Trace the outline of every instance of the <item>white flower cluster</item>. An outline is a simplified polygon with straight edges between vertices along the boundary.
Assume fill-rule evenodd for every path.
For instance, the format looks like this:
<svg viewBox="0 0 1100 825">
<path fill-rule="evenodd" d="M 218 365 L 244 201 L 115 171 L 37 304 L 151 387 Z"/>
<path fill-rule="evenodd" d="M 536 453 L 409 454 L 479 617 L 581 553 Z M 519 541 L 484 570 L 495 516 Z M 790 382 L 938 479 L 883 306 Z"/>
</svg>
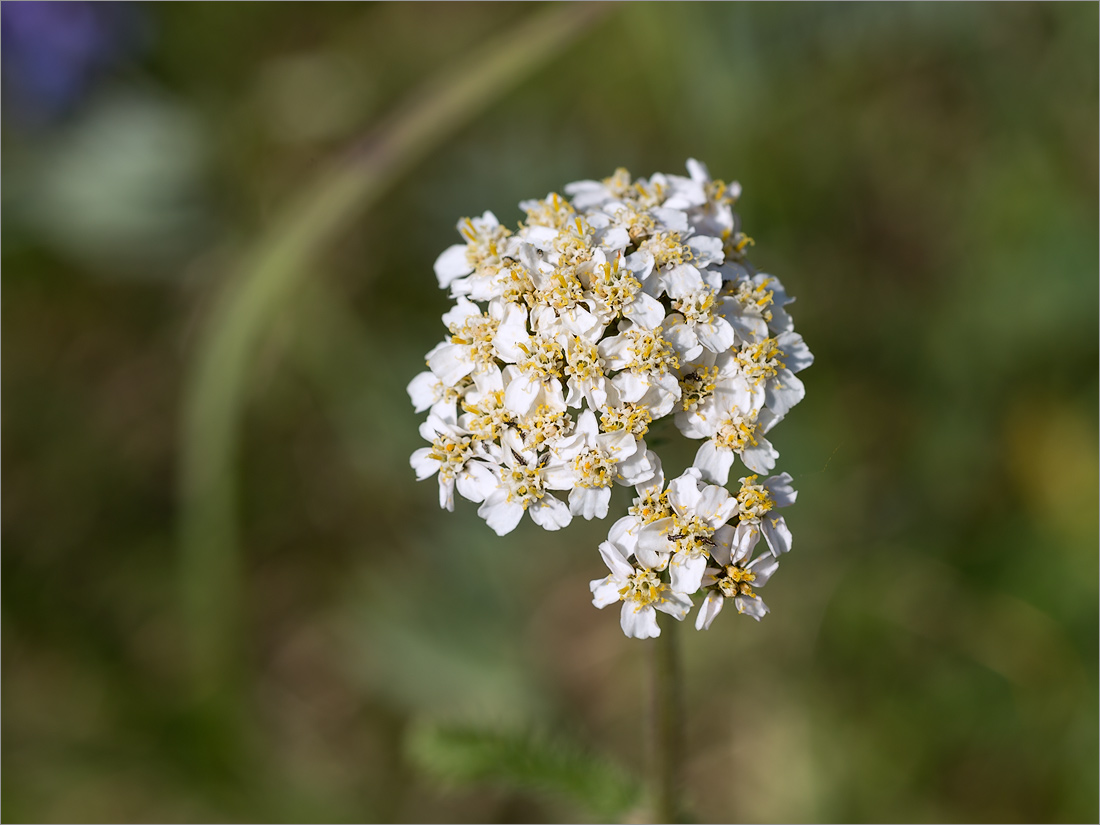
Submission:
<svg viewBox="0 0 1100 825">
<path fill-rule="evenodd" d="M 458 223 L 464 242 L 448 248 L 434 264 L 439 283 L 456 301 L 443 318 L 449 335 L 427 354 L 427 367 L 407 388 L 417 412 L 430 411 L 419 432 L 432 445 L 415 451 L 410 462 L 420 480 L 437 475 L 442 508 L 454 510 L 454 492 L 480 505 L 478 513 L 499 536 L 514 530 L 525 513 L 547 531 L 565 527 L 573 517 L 606 518 L 613 484 L 636 487 L 636 499 L 599 548 L 611 574 L 591 583 L 596 607 L 622 602 L 621 625 L 628 637 L 659 636 L 655 609 L 684 619 L 695 593 L 705 594 L 695 626 L 706 629 L 729 598 L 739 611 L 759 619 L 769 610 L 754 591 L 766 583 L 791 545 L 791 535 L 777 509 L 796 500 L 787 473 L 757 480 L 772 470 L 779 454 L 765 436 L 805 394 L 796 373 L 813 362 L 785 307 L 791 301 L 776 278 L 754 272 L 742 253 L 750 241 L 732 208 L 741 187 L 711 179 L 704 165 L 691 159 L 688 177 L 658 174 L 634 181 L 624 168 L 605 180 L 570 183 L 564 192 L 519 204 L 527 219 L 511 232 L 490 213 Z M 643 439 L 651 426 L 667 417 L 688 438 L 702 440 L 692 467 L 666 485 L 660 460 Z M 725 489 L 735 456 L 750 470 L 735 496 Z M 767 549 L 753 557 L 762 534 Z M 566 502 L 552 492 L 569 490 Z"/>
</svg>

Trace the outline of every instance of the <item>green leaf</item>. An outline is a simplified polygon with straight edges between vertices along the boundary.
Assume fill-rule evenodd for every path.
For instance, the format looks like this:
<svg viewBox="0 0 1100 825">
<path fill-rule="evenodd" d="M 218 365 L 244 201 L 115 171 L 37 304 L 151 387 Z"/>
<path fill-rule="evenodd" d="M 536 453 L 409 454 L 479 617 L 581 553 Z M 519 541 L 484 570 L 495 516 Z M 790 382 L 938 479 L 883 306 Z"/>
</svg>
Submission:
<svg viewBox="0 0 1100 825">
<path fill-rule="evenodd" d="M 542 794 L 572 802 L 605 822 L 620 818 L 639 800 L 638 784 L 618 766 L 574 741 L 540 731 L 511 732 L 483 730 L 468 726 L 421 724 L 412 729 L 406 741 L 406 752 L 411 762 L 440 781 L 456 786 L 482 784 Z"/>
</svg>

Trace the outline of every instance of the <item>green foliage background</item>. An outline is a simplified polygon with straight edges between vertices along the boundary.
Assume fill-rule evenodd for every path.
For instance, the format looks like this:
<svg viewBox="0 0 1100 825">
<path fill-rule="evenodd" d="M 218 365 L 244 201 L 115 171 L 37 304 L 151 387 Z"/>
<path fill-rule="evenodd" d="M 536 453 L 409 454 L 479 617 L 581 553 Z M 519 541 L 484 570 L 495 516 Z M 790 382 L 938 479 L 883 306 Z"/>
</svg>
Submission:
<svg viewBox="0 0 1100 825">
<path fill-rule="evenodd" d="M 623 639 L 615 614 L 590 607 L 587 580 L 604 575 L 596 549 L 608 524 L 579 522 L 557 535 L 526 525 L 498 540 L 462 501 L 453 515 L 438 511 L 434 484 L 416 484 L 406 459 L 420 441 L 404 388 L 439 335 L 446 302 L 430 269 L 459 217 L 491 209 L 506 223 L 519 220 L 518 201 L 624 165 L 637 175 L 678 170 L 690 155 L 745 187 L 739 207 L 755 261 L 799 297 L 792 314 L 818 360 L 803 376 L 809 393 L 773 438 L 801 496 L 788 517 L 797 545 L 766 594 L 773 613 L 760 624 L 724 615 L 706 635 L 684 627 L 689 807 L 699 821 L 1095 821 L 1097 817 L 1098 14 L 1096 4 L 617 4 L 436 144 L 348 226 L 328 236 L 286 299 L 269 309 L 239 385 L 243 408 L 231 563 L 188 556 L 180 475 L 197 431 L 184 427 L 196 361 L 226 285 L 324 165 L 418 99 L 414 90 L 453 73 L 547 9 L 533 4 L 285 4 L 143 6 L 145 48 L 99 77 L 77 110 L 42 131 L 5 117 L 3 139 L 3 817 L 8 820 L 534 821 L 638 818 L 648 739 L 646 645 Z M 190 651 L 204 633 L 221 645 L 204 676 Z M 666 465 L 686 466 L 692 450 L 669 443 Z M 209 603 L 184 598 L 186 576 Z"/>
</svg>

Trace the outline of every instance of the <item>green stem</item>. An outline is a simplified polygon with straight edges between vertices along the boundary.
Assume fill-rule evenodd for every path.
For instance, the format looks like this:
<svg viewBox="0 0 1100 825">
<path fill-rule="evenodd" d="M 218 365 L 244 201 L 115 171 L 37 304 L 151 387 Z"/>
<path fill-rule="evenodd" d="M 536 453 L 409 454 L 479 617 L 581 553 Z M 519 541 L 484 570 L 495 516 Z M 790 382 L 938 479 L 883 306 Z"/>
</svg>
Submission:
<svg viewBox="0 0 1100 825">
<path fill-rule="evenodd" d="M 680 822 L 680 780 L 683 761 L 682 742 L 683 721 L 682 684 L 679 651 L 678 622 L 665 614 L 658 613 L 662 634 L 655 639 L 652 648 L 653 679 L 652 716 L 655 742 L 653 750 L 651 786 L 654 797 L 653 806 L 654 821 L 660 823 Z"/>
<path fill-rule="evenodd" d="M 480 47 L 474 61 L 446 70 L 348 154 L 322 170 L 276 218 L 241 259 L 203 321 L 184 389 L 180 482 L 181 518 L 181 581 L 185 624 L 189 639 L 194 688 L 199 696 L 232 694 L 239 667 L 239 561 L 237 455 L 242 412 L 250 385 L 251 369 L 263 337 L 285 310 L 303 279 L 317 275 L 315 261 L 323 247 L 358 214 L 373 204 L 408 170 L 492 102 L 556 54 L 608 10 L 603 4 L 551 4 Z"/>
</svg>

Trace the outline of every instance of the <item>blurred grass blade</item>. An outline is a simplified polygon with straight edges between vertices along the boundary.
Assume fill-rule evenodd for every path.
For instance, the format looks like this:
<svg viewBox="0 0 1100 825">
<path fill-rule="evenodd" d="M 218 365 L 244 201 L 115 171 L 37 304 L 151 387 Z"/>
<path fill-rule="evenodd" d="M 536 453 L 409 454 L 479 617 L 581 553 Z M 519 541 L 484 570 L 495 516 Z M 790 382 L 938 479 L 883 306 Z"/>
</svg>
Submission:
<svg viewBox="0 0 1100 825">
<path fill-rule="evenodd" d="M 327 242 L 361 211 L 371 206 L 399 177 L 492 102 L 551 58 L 607 11 L 602 4 L 560 4 L 543 8 L 500 36 L 485 43 L 469 63 L 444 71 L 357 147 L 325 169 L 274 220 L 243 258 L 217 297 L 199 333 L 194 358 L 184 389 L 181 461 L 181 585 L 195 687 L 201 696 L 231 690 L 236 679 L 239 594 L 236 463 L 242 408 L 247 397 L 250 368 L 263 337 L 307 274 L 317 274 L 312 264 Z"/>
<path fill-rule="evenodd" d="M 504 733 L 459 726 L 438 726 L 426 724 L 412 728 L 406 743 L 407 756 L 413 764 L 436 779 L 451 785 L 489 784 L 508 789 L 545 794 L 557 799 L 568 799 L 601 821 L 620 820 L 639 800 L 639 788 L 620 768 L 571 741 L 541 733 L 526 732 Z"/>
</svg>

